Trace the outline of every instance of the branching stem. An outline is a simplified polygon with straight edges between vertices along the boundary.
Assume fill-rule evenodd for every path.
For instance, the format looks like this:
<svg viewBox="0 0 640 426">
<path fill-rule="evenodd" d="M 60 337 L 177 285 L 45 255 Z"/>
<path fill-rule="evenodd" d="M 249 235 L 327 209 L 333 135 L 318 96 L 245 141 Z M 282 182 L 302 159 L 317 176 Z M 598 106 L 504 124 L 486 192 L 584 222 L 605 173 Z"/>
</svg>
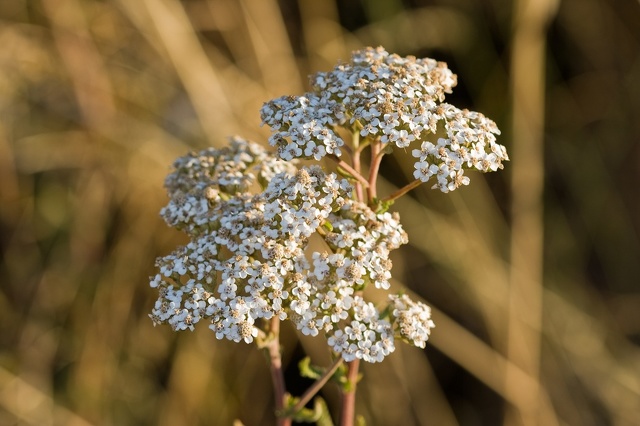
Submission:
<svg viewBox="0 0 640 426">
<path fill-rule="evenodd" d="M 383 200 L 383 202 L 389 202 L 394 201 L 418 186 L 423 183 L 420 179 L 416 179 L 403 187 L 399 189 Z"/>
<path fill-rule="evenodd" d="M 369 187 L 369 182 L 353 167 L 335 155 L 331 154 L 326 156 L 331 159 L 337 163 L 339 167 L 346 171 L 352 177 L 355 179 L 365 187 Z"/>
<path fill-rule="evenodd" d="M 307 403 L 326 383 L 333 375 L 335 372 L 343 362 L 342 357 L 338 357 L 334 362 L 324 373 L 321 377 L 317 379 L 312 386 L 307 389 L 307 390 L 296 404 L 291 411 L 294 413 L 296 413 L 302 409 Z"/>
</svg>

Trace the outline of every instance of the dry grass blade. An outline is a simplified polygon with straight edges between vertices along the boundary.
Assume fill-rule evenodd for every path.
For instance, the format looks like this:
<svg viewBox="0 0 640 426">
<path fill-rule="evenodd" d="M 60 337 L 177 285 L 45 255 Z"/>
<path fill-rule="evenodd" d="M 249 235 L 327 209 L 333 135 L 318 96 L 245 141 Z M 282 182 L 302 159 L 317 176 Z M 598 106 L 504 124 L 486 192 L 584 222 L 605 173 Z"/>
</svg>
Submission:
<svg viewBox="0 0 640 426">
<path fill-rule="evenodd" d="M 296 62 L 293 47 L 288 35 L 286 26 L 277 1 L 273 0 L 240 0 L 247 30 L 264 85 L 275 96 L 282 96 L 293 88 L 297 94 L 304 89 Z"/>
<path fill-rule="evenodd" d="M 92 424 L 64 407 L 55 403 L 51 396 L 11 373 L 0 366 L 0 405 L 17 419 L 25 424 L 32 425 L 44 425 L 63 424 L 71 426 L 91 426 Z"/>
<path fill-rule="evenodd" d="M 543 253 L 544 249 L 543 212 L 543 186 L 544 174 L 543 155 L 545 63 L 545 39 L 546 29 L 557 4 L 556 0 L 538 1 L 521 0 L 516 2 L 514 16 L 514 30 L 511 66 L 512 71 L 513 127 L 514 140 L 511 157 L 515 166 L 512 173 L 512 214 L 511 261 L 509 297 L 509 328 L 507 353 L 510 360 L 536 379 L 540 376 L 541 360 L 541 338 L 543 307 Z M 523 386 L 521 378 L 516 376 L 513 369 L 508 369 L 506 377 L 506 389 L 513 397 L 524 402 L 517 405 L 518 412 L 508 411 L 505 423 L 530 425 L 558 423 L 555 418 L 542 415 L 540 388 Z"/>
<path fill-rule="evenodd" d="M 215 69 L 204 51 L 192 26 L 182 6 L 179 2 L 171 0 L 147 0 L 143 3 L 153 29 L 171 61 L 192 102 L 201 123 L 211 144 L 220 138 L 220 134 L 232 134 L 237 128 L 237 123 L 233 114 L 232 102 L 230 102 Z"/>
</svg>

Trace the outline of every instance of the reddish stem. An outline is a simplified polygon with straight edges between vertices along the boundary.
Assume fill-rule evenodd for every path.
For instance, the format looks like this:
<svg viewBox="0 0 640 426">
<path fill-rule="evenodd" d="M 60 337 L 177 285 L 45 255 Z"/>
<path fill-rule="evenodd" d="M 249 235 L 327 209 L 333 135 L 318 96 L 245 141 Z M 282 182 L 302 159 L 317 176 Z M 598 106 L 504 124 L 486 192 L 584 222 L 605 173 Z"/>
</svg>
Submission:
<svg viewBox="0 0 640 426">
<path fill-rule="evenodd" d="M 420 179 L 416 179 L 403 187 L 399 189 L 383 200 L 385 202 L 393 201 L 417 187 L 423 183 Z"/>
<path fill-rule="evenodd" d="M 359 359 L 356 359 L 348 364 L 347 378 L 350 388 L 348 391 L 342 391 L 342 407 L 340 417 L 340 426 L 353 426 L 355 417 L 355 402 L 359 365 Z M 371 163 L 369 177 L 366 186 L 369 201 L 372 205 L 377 193 L 376 188 L 377 175 L 379 170 L 382 154 L 379 141 L 376 140 L 371 142 Z M 352 157 L 355 168 L 360 172 L 360 153 L 364 145 L 355 150 Z M 362 191 L 356 193 L 357 200 L 364 203 L 364 196 Z"/>
<path fill-rule="evenodd" d="M 286 392 L 286 389 L 282 367 L 281 354 L 279 338 L 280 319 L 275 315 L 270 322 L 270 331 L 273 335 L 267 346 L 270 359 L 270 368 L 275 400 L 276 412 L 279 416 L 284 408 Z M 277 426 L 291 426 L 291 419 L 286 417 L 281 417 L 277 416 Z"/>
<path fill-rule="evenodd" d="M 347 379 L 351 387 L 349 391 L 343 392 L 342 397 L 342 408 L 339 425 L 343 426 L 353 426 L 355 415 L 355 402 L 357 382 L 358 379 L 359 359 L 356 359 L 348 364 Z"/>
<path fill-rule="evenodd" d="M 360 155 L 361 151 L 359 149 L 355 149 L 352 155 L 352 159 L 353 169 L 361 176 L 361 168 Z M 363 189 L 362 182 L 358 181 L 355 188 L 356 194 L 357 199 L 362 200 L 363 198 Z"/>
<path fill-rule="evenodd" d="M 337 163 L 339 167 L 343 169 L 347 172 L 360 183 L 367 188 L 369 186 L 369 182 L 362 176 L 360 172 L 350 165 L 338 157 L 334 155 L 327 155 L 327 157 L 331 159 Z"/>
<path fill-rule="evenodd" d="M 381 143 L 377 140 L 371 144 L 371 160 L 369 176 L 368 183 L 369 181 L 368 190 L 368 197 L 369 205 L 372 206 L 374 205 L 374 201 L 377 196 L 377 191 L 376 187 L 377 183 L 377 178 L 381 161 L 384 154 L 381 148 Z"/>
</svg>

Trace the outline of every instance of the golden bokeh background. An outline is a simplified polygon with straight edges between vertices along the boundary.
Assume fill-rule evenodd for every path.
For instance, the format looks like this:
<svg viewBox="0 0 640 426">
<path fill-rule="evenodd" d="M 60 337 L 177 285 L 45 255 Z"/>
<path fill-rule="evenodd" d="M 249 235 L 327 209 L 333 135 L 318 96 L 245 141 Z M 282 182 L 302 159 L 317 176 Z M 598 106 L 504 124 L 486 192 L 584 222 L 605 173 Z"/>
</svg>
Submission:
<svg viewBox="0 0 640 426">
<path fill-rule="evenodd" d="M 436 328 L 425 350 L 402 346 L 382 364 L 364 367 L 356 407 L 370 425 L 640 425 L 640 14 L 638 0 L 186 0 L 4 0 L 0 6 L 0 425 L 231 425 L 236 418 L 248 426 L 272 424 L 273 401 L 267 362 L 255 347 L 218 341 L 207 328 L 176 335 L 167 327 L 153 327 L 147 315 L 157 295 L 148 285 L 156 257 L 167 254 L 186 239 L 164 224 L 157 213 L 167 200 L 161 184 L 175 158 L 190 150 L 222 145 L 235 133 L 265 143 L 268 132 L 260 126 L 259 107 L 270 98 L 307 91 L 307 74 L 330 69 L 357 48 L 380 45 L 397 54 L 427 56 L 446 61 L 460 79 L 450 102 L 485 113 L 497 122 L 512 159 L 504 171 L 486 176 L 473 175 L 470 187 L 445 195 L 422 186 L 396 204 L 411 241 L 394 255 L 395 290 L 403 288 L 433 306 Z M 285 329 L 285 359 L 291 391 L 299 395 L 309 382 L 296 380 L 296 364 L 305 350 L 320 364 L 327 359 L 323 343 Z M 413 169 L 409 158 L 400 156 L 384 159 L 382 193 L 407 182 Z M 337 412 L 335 389 L 329 386 L 324 396 Z"/>
</svg>

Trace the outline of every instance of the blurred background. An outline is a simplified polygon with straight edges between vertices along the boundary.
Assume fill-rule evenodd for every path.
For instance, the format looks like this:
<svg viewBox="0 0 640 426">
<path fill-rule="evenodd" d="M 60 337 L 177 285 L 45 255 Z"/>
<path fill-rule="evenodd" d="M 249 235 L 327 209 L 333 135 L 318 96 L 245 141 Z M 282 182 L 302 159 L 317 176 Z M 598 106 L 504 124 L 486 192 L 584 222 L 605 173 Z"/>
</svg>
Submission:
<svg viewBox="0 0 640 426">
<path fill-rule="evenodd" d="M 433 305 L 436 328 L 425 350 L 402 346 L 382 364 L 364 366 L 356 410 L 372 425 L 640 425 L 640 3 L 636 0 L 363 0 L 341 1 L 285 0 L 4 0 L 0 8 L 0 425 L 229 425 L 237 418 L 247 425 L 272 425 L 273 404 L 267 361 L 255 347 L 220 341 L 206 328 L 180 334 L 153 325 L 147 316 L 158 294 L 147 286 L 156 258 L 172 251 L 186 239 L 164 224 L 157 213 L 167 200 L 162 184 L 174 159 L 190 150 L 226 144 L 226 136 L 237 134 L 265 143 L 269 131 L 260 127 L 259 108 L 269 98 L 308 91 L 307 75 L 348 60 L 351 50 L 381 45 L 391 52 L 446 61 L 460 81 L 449 102 L 486 114 L 497 122 L 512 159 L 502 173 L 471 175 L 472 185 L 445 195 L 422 186 L 396 204 L 411 243 L 394 253 L 394 285 Z M 299 396 L 310 382 L 297 379 L 297 363 L 307 351 L 318 364 L 326 361 L 323 341 L 302 339 L 285 326 L 284 351 L 289 389 Z M 384 159 L 382 194 L 410 179 L 413 166 L 404 155 Z M 329 385 L 324 395 L 333 411 L 338 411 L 335 389 Z"/>
</svg>

